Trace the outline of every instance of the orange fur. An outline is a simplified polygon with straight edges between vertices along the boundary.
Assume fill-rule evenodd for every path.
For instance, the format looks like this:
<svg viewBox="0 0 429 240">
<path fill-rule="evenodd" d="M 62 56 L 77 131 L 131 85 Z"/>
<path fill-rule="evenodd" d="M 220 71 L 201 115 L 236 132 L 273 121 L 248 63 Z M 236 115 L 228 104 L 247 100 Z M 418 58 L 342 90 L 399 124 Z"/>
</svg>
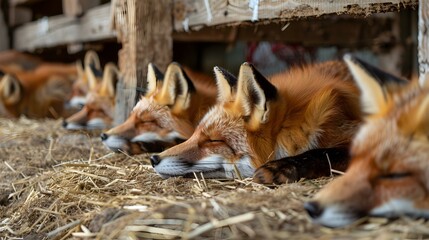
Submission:
<svg viewBox="0 0 429 240">
<path fill-rule="evenodd" d="M 381 89 L 386 89 L 384 92 L 385 96 L 380 100 L 372 102 L 373 106 L 377 105 L 377 110 L 368 115 L 353 141 L 350 154 L 352 159 L 349 168 L 345 174 L 327 185 L 318 193 L 313 201 L 306 204 L 307 210 L 317 223 L 332 227 L 339 227 L 349 224 L 365 215 L 391 216 L 408 215 L 414 216 L 429 217 L 429 194 L 427 176 L 429 176 L 429 168 L 427 164 L 429 149 L 429 116 L 428 112 L 429 104 L 429 86 L 419 86 L 418 81 L 412 81 L 407 85 L 395 84 L 386 87 L 378 83 Z M 356 81 L 364 83 L 376 83 L 376 80 L 356 74 Z M 362 92 L 371 95 L 376 95 L 378 90 L 363 84 Z M 351 68 L 358 68 L 352 62 Z M 362 100 L 367 101 L 368 97 Z"/>
<path fill-rule="evenodd" d="M 18 81 L 22 91 L 19 101 L 12 104 L 7 104 L 3 101 L 5 111 L 9 113 L 3 113 L 6 115 L 17 117 L 21 115 L 25 115 L 31 118 L 56 117 L 61 117 L 63 112 L 64 103 L 70 97 L 72 80 L 76 73 L 75 67 L 67 64 L 49 64 L 45 63 L 30 71 L 17 71 L 4 66 L 0 67 L 3 70 L 7 73 L 9 72 Z"/>
<path fill-rule="evenodd" d="M 112 125 L 115 108 L 116 86 L 120 73 L 116 66 L 112 63 L 107 63 L 104 69 L 102 82 L 96 81 L 95 80 L 94 85 L 90 90 L 86 97 L 86 102 L 83 108 L 78 112 L 66 119 L 64 123 L 64 127 L 71 130 L 82 129 L 104 129 L 108 128 Z"/>
<path fill-rule="evenodd" d="M 263 86 L 269 85 L 264 80 L 258 81 L 255 73 L 250 65 L 244 63 L 240 69 L 237 90 L 231 87 L 235 94 L 235 100 L 221 101 L 211 110 L 207 113 L 189 140 L 181 144 L 169 149 L 154 157 L 160 159 L 160 163 L 165 159 L 180 164 L 184 162 L 192 162 L 197 164 L 200 159 L 214 159 L 246 166 L 247 175 L 252 172 L 246 164 L 239 162 L 249 159 L 252 167 L 256 168 L 273 159 L 300 154 L 310 149 L 347 146 L 361 119 L 361 114 L 358 98 L 359 92 L 346 68 L 345 64 L 341 62 L 327 62 L 310 66 L 294 68 L 287 72 L 272 76 L 269 81 L 277 91 L 277 95 L 272 98 L 270 91 L 264 93 Z M 230 91 L 227 89 L 219 89 L 219 91 Z M 176 175 L 182 175 L 174 173 L 174 169 L 169 169 Z M 154 167 L 162 175 L 162 171 Z M 192 155 L 188 155 L 191 148 Z"/>
<path fill-rule="evenodd" d="M 129 117 L 123 124 L 111 129 L 102 135 L 103 143 L 111 149 L 115 151 L 124 151 L 130 154 L 139 154 L 145 152 L 151 152 L 158 151 L 176 144 L 181 139 L 186 139 L 191 136 L 196 126 L 202 117 L 215 102 L 216 94 L 216 87 L 212 78 L 203 74 L 195 72 L 188 68 L 184 68 L 184 71 L 189 78 L 195 90 L 189 93 L 189 105 L 185 107 L 178 103 L 180 97 L 176 94 L 174 103 L 169 105 L 170 98 L 161 94 L 162 89 L 166 89 L 160 81 L 149 83 L 147 85 L 157 85 L 157 87 L 145 95 L 136 105 Z M 173 62 L 166 71 L 169 72 L 174 67 L 179 66 Z M 181 71 L 178 67 L 173 71 Z M 155 81 L 153 76 L 149 81 Z M 174 73 L 180 75 L 180 72 Z M 152 133 L 151 137 L 147 136 Z"/>
</svg>

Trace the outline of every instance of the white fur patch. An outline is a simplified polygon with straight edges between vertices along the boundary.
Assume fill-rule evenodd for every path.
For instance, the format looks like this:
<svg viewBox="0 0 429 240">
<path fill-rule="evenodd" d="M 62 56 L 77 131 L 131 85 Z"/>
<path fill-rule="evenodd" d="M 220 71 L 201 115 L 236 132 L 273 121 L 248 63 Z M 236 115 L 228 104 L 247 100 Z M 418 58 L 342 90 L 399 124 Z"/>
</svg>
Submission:
<svg viewBox="0 0 429 240">
<path fill-rule="evenodd" d="M 290 155 L 286 149 L 285 149 L 283 145 L 279 144 L 278 143 L 275 149 L 275 158 L 273 159 L 279 159 L 283 158 L 291 156 Z"/>
<path fill-rule="evenodd" d="M 81 130 L 86 128 L 82 125 L 70 122 L 68 124 L 67 122 L 66 129 L 71 130 Z"/>
<path fill-rule="evenodd" d="M 358 217 L 350 212 L 345 208 L 338 205 L 333 205 L 326 207 L 323 212 L 322 215 L 317 218 L 313 219 L 314 222 L 328 227 L 340 227 L 348 225 L 352 223 L 358 219 Z"/>
<path fill-rule="evenodd" d="M 131 138 L 131 142 L 150 142 L 161 141 L 162 139 L 160 135 L 156 133 L 152 132 L 145 132 L 147 133 L 143 133 L 137 136 L 132 139 Z"/>
<path fill-rule="evenodd" d="M 252 164 L 251 162 L 251 158 L 249 156 L 245 156 L 241 158 L 237 162 L 233 163 L 225 162 L 225 160 L 223 165 L 225 170 L 226 178 L 237 178 L 236 173 L 234 169 L 234 165 L 235 165 L 237 169 L 241 176 L 241 177 L 245 178 L 252 177 L 254 173 L 255 169 Z"/>
<path fill-rule="evenodd" d="M 110 149 L 110 150 L 115 151 L 121 150 L 124 151 L 128 151 L 129 149 L 128 145 L 126 140 L 118 136 L 112 135 L 107 138 L 107 139 L 102 141 L 104 145 Z"/>
<path fill-rule="evenodd" d="M 104 121 L 103 119 L 99 118 L 94 118 L 87 122 L 87 127 L 85 128 L 90 129 L 103 129 L 107 128 L 107 126 Z"/>
<path fill-rule="evenodd" d="M 371 210 L 370 214 L 375 216 L 392 217 L 398 216 L 401 215 L 408 215 L 420 217 L 429 217 L 429 210 L 419 209 L 414 207 L 414 203 L 409 200 L 405 199 L 393 199 Z"/>
<path fill-rule="evenodd" d="M 184 162 L 179 158 L 173 156 L 164 158 L 159 164 L 155 166 L 156 172 L 164 178 L 175 176 L 181 176 L 194 173 L 192 172 L 202 172 L 206 178 L 237 178 L 236 173 L 234 169 L 234 164 L 229 162 L 220 155 L 212 155 L 202 159 L 192 164 Z M 249 157 L 244 157 L 237 162 L 235 164 L 242 177 L 249 177 L 253 176 L 254 168 L 251 164 Z"/>
<path fill-rule="evenodd" d="M 71 107 L 80 108 L 85 105 L 87 100 L 86 101 L 86 97 L 80 96 L 76 96 L 72 98 L 69 102 L 69 104 Z"/>
</svg>

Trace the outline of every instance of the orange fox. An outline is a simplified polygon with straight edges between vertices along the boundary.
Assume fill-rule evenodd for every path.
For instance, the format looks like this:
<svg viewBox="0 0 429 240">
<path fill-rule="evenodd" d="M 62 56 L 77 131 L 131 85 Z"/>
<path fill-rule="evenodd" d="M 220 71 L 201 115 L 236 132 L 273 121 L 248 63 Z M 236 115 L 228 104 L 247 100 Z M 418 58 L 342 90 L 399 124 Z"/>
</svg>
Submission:
<svg viewBox="0 0 429 240">
<path fill-rule="evenodd" d="M 73 83 L 72 90 L 72 95 L 69 103 L 70 107 L 81 108 L 85 105 L 86 101 L 86 96 L 90 89 L 96 88 L 97 83 L 101 81 L 102 76 L 102 72 L 98 55 L 95 51 L 90 50 L 86 52 L 84 62 L 83 68 L 80 61 L 76 63 L 76 66 L 78 75 L 77 80 Z"/>
<path fill-rule="evenodd" d="M 164 177 L 183 175 L 187 176 L 195 172 L 202 172 L 206 177 L 221 178 L 234 178 L 238 173 L 243 177 L 251 177 L 257 168 L 272 160 L 297 155 L 312 149 L 327 148 L 342 148 L 346 149 L 361 119 L 358 97 L 359 92 L 343 62 L 328 62 L 295 69 L 273 76 L 267 81 L 250 63 L 244 63 L 240 68 L 238 81 L 230 74 L 219 68 L 215 68 L 219 96 L 217 104 L 205 115 L 191 137 L 183 143 L 151 157 L 151 161 L 157 173 Z M 307 175 L 301 174 L 298 168 L 309 166 L 316 168 L 304 158 L 300 160 L 285 158 L 280 162 L 288 162 L 289 166 L 280 169 L 264 168 L 258 170 L 258 175 L 254 180 L 265 183 L 294 181 Z M 322 172 L 308 177 L 316 177 L 330 173 Z M 287 174 L 289 170 L 296 171 L 294 175 Z M 275 171 L 282 173 L 273 175 Z"/>
<path fill-rule="evenodd" d="M 86 102 L 83 108 L 78 112 L 66 119 L 63 124 L 63 127 L 70 130 L 86 129 L 90 130 L 97 129 L 104 129 L 109 128 L 112 124 L 115 106 L 116 86 L 118 80 L 120 76 L 119 71 L 114 63 L 109 63 L 105 66 L 101 83 L 93 79 L 88 81 L 95 83 L 89 91 L 86 97 Z M 89 74 L 88 78 L 95 78 L 95 74 Z M 94 69 L 89 70 L 94 72 Z"/>
<path fill-rule="evenodd" d="M 30 72 L 24 72 L 20 71 L 9 74 L 1 73 L 0 88 L 0 116 L 7 117 L 18 117 L 24 115 L 31 118 L 60 117 L 64 109 L 64 104 L 71 92 L 71 82 L 68 76 L 67 72 L 71 74 L 74 72 L 64 66 L 50 66 L 44 65 L 39 67 L 35 70 Z"/>
<path fill-rule="evenodd" d="M 407 82 L 390 76 L 386 73 L 382 75 L 377 73 L 373 68 L 359 60 L 346 55 L 346 61 L 353 75 L 361 90 L 361 100 L 364 112 L 368 114 L 353 141 L 350 153 L 351 157 L 350 167 L 344 175 L 334 180 L 326 186 L 316 195 L 314 200 L 305 204 L 305 208 L 316 223 L 332 227 L 339 227 L 347 225 L 366 215 L 393 217 L 401 215 L 408 215 L 420 217 L 429 217 L 429 190 L 428 186 L 429 166 L 427 168 L 429 148 L 429 86 L 427 80 L 424 86 L 420 86 L 417 81 Z"/>
<path fill-rule="evenodd" d="M 101 137 L 104 144 L 113 151 L 123 151 L 129 154 L 137 154 L 145 152 L 159 152 L 166 148 L 173 146 L 185 140 L 190 137 L 201 118 L 216 101 L 216 86 L 214 80 L 207 76 L 202 74 L 196 73 L 188 69 L 183 70 L 178 63 L 171 63 L 167 69 L 164 77 L 160 71 L 152 64 L 148 65 L 147 92 L 136 105 L 129 117 L 124 123 L 102 134 Z"/>
<path fill-rule="evenodd" d="M 32 55 L 28 54 L 27 54 L 13 50 L 6 50 L 8 51 L 4 51 L 0 52 L 0 66 L 2 66 L 6 67 L 15 71 L 27 71 L 35 69 L 38 66 L 43 63 L 42 60 Z"/>
</svg>

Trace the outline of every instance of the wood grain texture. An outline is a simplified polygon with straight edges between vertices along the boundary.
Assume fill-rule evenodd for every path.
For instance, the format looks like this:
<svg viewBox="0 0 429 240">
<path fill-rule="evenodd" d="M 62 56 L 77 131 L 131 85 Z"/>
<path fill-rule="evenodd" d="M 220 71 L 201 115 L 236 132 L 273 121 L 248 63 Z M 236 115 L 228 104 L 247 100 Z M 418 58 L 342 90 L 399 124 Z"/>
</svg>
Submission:
<svg viewBox="0 0 429 240">
<path fill-rule="evenodd" d="M 419 28 L 418 37 L 418 52 L 419 74 L 419 82 L 424 83 L 425 81 L 429 81 L 429 2 L 426 0 L 420 0 L 419 5 L 419 11 L 418 30 Z"/>
<path fill-rule="evenodd" d="M 341 14 L 366 15 L 377 12 L 393 11 L 405 6 L 416 5 L 418 0 L 354 0 L 344 1 L 322 0 L 259 0 L 257 15 L 259 20 L 277 19 L 286 20 L 315 16 L 320 16 L 328 14 Z M 252 20 L 253 11 L 249 6 L 249 1 L 239 0 L 208 0 L 212 18 L 208 19 L 208 10 L 204 3 L 204 0 L 174 0 L 174 27 L 176 31 L 181 31 L 189 29 L 195 30 L 205 26 L 211 26 L 221 24 L 232 24 Z"/>
<path fill-rule="evenodd" d="M 147 65 L 152 62 L 164 71 L 166 67 L 172 60 L 172 17 L 171 12 L 172 4 L 171 0 L 146 1 L 136 0 L 115 0 L 114 26 L 118 31 L 118 37 L 121 42 L 123 47 L 119 55 L 120 69 L 123 75 L 123 78 L 119 86 L 116 104 L 115 121 L 117 125 L 125 120 L 134 106 L 139 97 L 138 93 L 145 90 L 146 85 Z M 140 91 L 136 92 L 136 88 Z"/>
<path fill-rule="evenodd" d="M 18 28 L 14 32 L 14 48 L 21 50 L 33 51 L 38 48 L 43 48 L 52 47 L 60 45 L 65 45 L 71 43 L 93 41 L 103 39 L 111 39 L 115 37 L 115 32 L 111 29 L 110 11 L 111 9 L 110 4 L 105 4 L 89 10 L 81 18 L 77 18 L 64 16 L 56 16 L 43 19 L 34 22 L 28 23 Z"/>
</svg>

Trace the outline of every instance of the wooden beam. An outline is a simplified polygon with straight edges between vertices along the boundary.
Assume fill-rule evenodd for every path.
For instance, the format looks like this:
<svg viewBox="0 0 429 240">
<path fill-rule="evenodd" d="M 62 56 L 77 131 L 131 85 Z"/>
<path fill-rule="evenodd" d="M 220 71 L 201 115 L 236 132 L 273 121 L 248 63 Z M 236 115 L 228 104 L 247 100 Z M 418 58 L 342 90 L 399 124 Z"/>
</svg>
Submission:
<svg viewBox="0 0 429 240">
<path fill-rule="evenodd" d="M 413 5 L 417 5 L 417 0 L 355 0 L 343 1 L 321 0 L 302 0 L 298 1 L 266 0 L 263 1 L 259 0 L 250 1 L 238 0 L 174 0 L 174 26 L 176 31 L 184 31 L 197 29 L 203 26 L 212 26 L 222 24 L 232 24 L 245 21 L 282 20 L 290 20 L 307 17 L 318 16 L 329 14 L 367 15 L 377 12 L 395 11 L 402 7 Z M 249 2 L 255 2 L 256 4 L 253 8 L 249 7 Z"/>
<path fill-rule="evenodd" d="M 429 81 L 429 5 L 427 0 L 420 0 L 419 5 L 419 15 L 418 26 L 419 30 L 418 35 L 418 51 L 419 73 L 419 81 L 422 85 L 425 81 Z"/>
<path fill-rule="evenodd" d="M 114 25 L 117 30 L 119 39 L 122 43 L 123 48 L 119 52 L 119 65 L 123 78 L 118 84 L 115 113 L 115 125 L 125 121 L 135 104 L 139 96 L 136 91 L 136 87 L 140 93 L 146 86 L 147 65 L 151 62 L 158 66 L 161 70 L 165 70 L 166 66 L 172 61 L 172 13 L 171 15 L 172 3 L 170 0 L 147 1 L 135 0 L 116 0 L 113 2 L 114 10 Z"/>
<path fill-rule="evenodd" d="M 246 23 L 234 26 L 210 27 L 205 27 L 199 30 L 187 32 L 173 32 L 173 39 L 177 41 L 219 42 L 233 42 L 238 40 L 249 41 L 279 41 L 291 43 L 298 43 L 307 46 L 333 46 L 355 48 L 359 47 L 386 44 L 392 45 L 395 42 L 380 42 L 380 37 L 392 31 L 392 27 L 395 20 L 391 15 L 382 17 L 381 16 L 365 18 L 355 18 L 351 16 L 311 18 L 304 21 L 292 21 L 288 23 L 254 24 Z M 398 41 L 398 39 L 384 39 L 387 41 Z"/>
<path fill-rule="evenodd" d="M 86 42 L 104 39 L 114 39 L 116 33 L 111 29 L 110 8 L 111 10 L 110 3 L 91 9 L 80 18 L 62 16 L 57 16 L 46 18 L 26 24 L 18 28 L 14 32 L 14 48 L 20 50 L 33 51 L 38 48 L 45 48 L 79 42 Z"/>
</svg>

